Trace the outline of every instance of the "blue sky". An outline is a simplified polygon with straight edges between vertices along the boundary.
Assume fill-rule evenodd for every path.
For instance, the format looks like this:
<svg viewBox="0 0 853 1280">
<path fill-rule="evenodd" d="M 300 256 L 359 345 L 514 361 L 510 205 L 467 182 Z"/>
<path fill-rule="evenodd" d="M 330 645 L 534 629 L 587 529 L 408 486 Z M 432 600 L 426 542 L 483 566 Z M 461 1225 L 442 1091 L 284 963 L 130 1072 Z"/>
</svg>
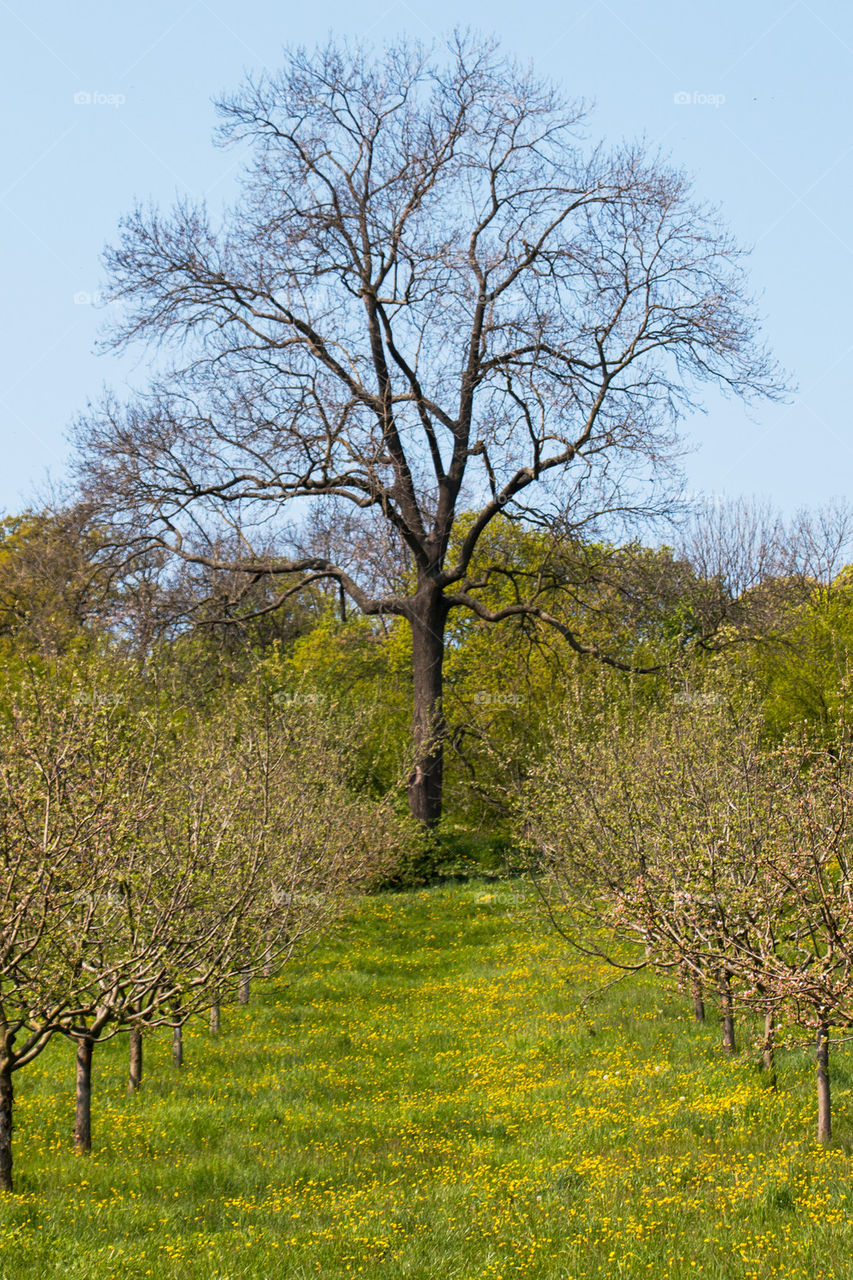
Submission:
<svg viewBox="0 0 853 1280">
<path fill-rule="evenodd" d="M 168 205 L 179 192 L 207 198 L 214 204 L 233 195 L 235 154 L 212 147 L 213 96 L 237 86 L 245 71 L 277 64 L 282 45 L 320 42 L 331 32 L 377 41 L 402 32 L 430 40 L 460 23 L 497 34 L 506 46 L 577 96 L 595 102 L 590 132 L 610 139 L 645 137 L 694 174 L 697 192 L 719 204 L 739 240 L 754 246 L 750 269 L 770 344 L 799 388 L 789 404 L 754 408 L 711 398 L 707 413 L 684 421 L 684 434 L 696 447 L 687 460 L 688 486 L 696 492 L 764 495 L 787 511 L 850 492 L 853 469 L 853 319 L 853 181 L 853 6 L 832 0 L 700 4 L 601 0 L 450 5 L 445 0 L 296 4 L 257 0 L 145 0 L 145 4 L 0 0 L 3 132 L 0 196 L 5 323 L 0 355 L 0 512 L 32 504 L 47 475 L 63 480 L 68 423 L 102 387 L 144 380 L 144 360 L 97 355 L 93 345 L 109 311 L 97 308 L 101 249 L 113 238 L 119 217 L 139 198 Z"/>
</svg>

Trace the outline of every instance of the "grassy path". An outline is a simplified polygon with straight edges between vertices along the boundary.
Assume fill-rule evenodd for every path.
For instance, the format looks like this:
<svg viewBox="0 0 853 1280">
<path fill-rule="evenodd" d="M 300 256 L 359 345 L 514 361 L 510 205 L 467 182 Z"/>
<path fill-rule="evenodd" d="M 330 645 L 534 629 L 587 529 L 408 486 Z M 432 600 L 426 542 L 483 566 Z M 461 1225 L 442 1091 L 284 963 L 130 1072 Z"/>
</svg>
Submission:
<svg viewBox="0 0 853 1280">
<path fill-rule="evenodd" d="M 223 1036 L 212 1042 L 201 1024 L 186 1031 L 184 1071 L 170 1068 L 168 1032 L 147 1040 L 144 1093 L 126 1097 L 126 1039 L 100 1047 L 95 1057 L 94 1156 L 78 1160 L 71 1153 L 73 1051 L 60 1042 L 17 1079 L 16 1195 L 0 1200 L 0 1278 L 5 1279 L 148 1277 L 163 1280 L 364 1276 L 371 1280 L 708 1276 L 726 1279 L 853 1277 L 853 1186 L 849 1154 L 853 1115 L 847 1059 L 837 1054 L 834 1099 L 839 1146 L 824 1154 L 813 1142 L 812 1073 L 801 1053 L 783 1055 L 778 1093 L 766 1092 L 752 1051 L 724 1061 L 715 1027 L 693 1028 L 682 1001 L 652 977 L 620 984 L 583 1009 L 579 999 L 611 976 L 564 957 L 556 940 L 536 931 L 513 889 L 470 885 L 364 901 L 353 920 L 284 981 L 260 988 L 250 1007 L 223 1010 Z"/>
</svg>

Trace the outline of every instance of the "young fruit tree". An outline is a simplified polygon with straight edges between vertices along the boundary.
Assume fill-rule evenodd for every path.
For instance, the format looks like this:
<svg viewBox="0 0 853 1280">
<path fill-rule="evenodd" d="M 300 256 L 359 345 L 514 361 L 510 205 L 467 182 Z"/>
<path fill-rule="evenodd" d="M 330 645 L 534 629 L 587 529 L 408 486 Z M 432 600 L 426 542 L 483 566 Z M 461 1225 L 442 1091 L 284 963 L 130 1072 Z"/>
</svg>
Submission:
<svg viewBox="0 0 853 1280">
<path fill-rule="evenodd" d="M 42 663 L 22 669 L 9 662 L 0 683 L 3 748 L 0 758 L 0 1145 L 0 1187 L 12 1188 L 13 1073 L 34 1060 L 56 1033 L 86 1028 L 78 1064 L 86 1057 L 92 1036 L 100 1035 L 113 1010 L 121 1004 L 128 988 L 157 986 L 156 976 L 146 969 L 146 956 L 137 952 L 132 977 L 126 971 L 127 954 L 116 963 L 104 955 L 105 926 L 128 891 L 123 868 L 137 829 L 153 819 L 144 781 L 153 756 L 137 738 L 129 751 L 129 734 L 122 731 L 121 680 L 111 681 L 110 696 L 72 675 L 61 676 Z M 82 1120 L 78 1113 L 78 1138 L 83 1141 Z"/>
<path fill-rule="evenodd" d="M 853 1026 L 853 868 L 850 861 L 850 807 L 853 796 L 853 760 L 843 715 L 835 720 L 831 742 L 793 732 L 781 743 L 769 743 L 756 720 L 723 712 L 707 723 L 695 715 L 671 744 L 680 778 L 677 791 L 669 793 L 663 818 L 671 851 L 665 873 L 678 886 L 684 915 L 662 913 L 659 933 L 665 949 L 683 955 L 691 944 L 694 970 L 717 975 L 730 1018 L 733 991 L 741 1005 L 760 1011 L 764 1018 L 763 1064 L 772 1075 L 778 1026 L 807 1030 L 817 1049 L 817 1139 L 825 1145 L 831 1140 L 830 1037 L 833 1028 Z"/>
<path fill-rule="evenodd" d="M 118 243 L 106 253 L 109 298 L 123 305 L 108 342 L 117 349 L 145 341 L 174 360 L 128 403 L 109 396 L 78 425 L 81 489 L 125 548 L 163 548 L 174 558 L 234 577 L 234 614 L 248 586 L 265 578 L 281 584 L 267 610 L 311 584 L 330 581 L 364 614 L 405 618 L 412 635 L 413 762 L 408 787 L 412 815 L 430 827 L 441 815 L 443 746 L 442 678 L 448 614 L 463 609 L 491 622 L 521 615 L 556 628 L 573 649 L 595 653 L 537 597 L 535 573 L 526 594 L 495 610 L 483 601 L 471 561 L 486 530 L 504 520 L 577 531 L 609 513 L 655 514 L 667 508 L 678 420 L 704 382 L 740 397 L 780 394 L 780 376 L 760 345 L 737 246 L 683 175 L 640 146 L 586 146 L 584 107 L 501 54 L 492 42 L 456 34 L 438 54 L 402 41 L 375 58 L 363 48 L 330 44 L 314 53 L 289 52 L 281 69 L 251 80 L 221 103 L 221 140 L 243 150 L 242 195 L 216 227 L 203 207 L 184 201 L 167 214 L 140 208 L 125 218 Z"/>
<path fill-rule="evenodd" d="M 835 739 L 830 745 L 792 735 L 770 754 L 760 823 L 763 838 L 755 846 L 751 895 L 755 920 L 764 924 L 751 935 L 735 930 L 730 947 L 732 968 L 740 973 L 746 996 L 763 998 L 783 1011 L 788 1022 L 807 1031 L 816 1048 L 817 1138 L 825 1146 L 831 1139 L 830 1035 L 835 1027 L 848 1032 L 853 1025 L 853 863 L 851 859 L 851 803 L 853 799 L 853 759 L 849 731 L 842 719 L 835 723 Z"/>
<path fill-rule="evenodd" d="M 211 1024 L 219 1031 L 219 1005 L 236 996 L 245 1003 L 253 976 L 273 977 L 294 952 L 312 945 L 338 917 L 355 894 L 392 873 L 411 835 L 387 802 L 359 797 L 348 783 L 350 741 L 341 724 L 325 725 L 312 704 L 278 703 L 261 693 L 241 691 L 221 699 L 218 708 L 201 722 L 199 735 L 205 751 L 218 762 L 211 778 L 205 809 L 229 808 L 228 841 L 241 850 L 240 867 L 256 866 L 251 899 L 243 903 L 228 952 L 206 978 L 207 1005 L 214 1013 Z M 200 800 L 196 790 L 179 805 L 178 813 Z M 228 876 L 222 881 L 230 897 Z"/>
</svg>

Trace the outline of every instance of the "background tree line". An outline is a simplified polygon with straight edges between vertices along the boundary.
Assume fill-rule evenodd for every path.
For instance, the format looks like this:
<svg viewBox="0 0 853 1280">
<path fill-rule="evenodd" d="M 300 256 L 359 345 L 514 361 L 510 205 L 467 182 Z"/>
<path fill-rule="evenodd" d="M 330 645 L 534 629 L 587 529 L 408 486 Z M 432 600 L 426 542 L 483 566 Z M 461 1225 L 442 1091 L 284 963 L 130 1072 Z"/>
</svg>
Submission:
<svg viewBox="0 0 853 1280">
<path fill-rule="evenodd" d="M 449 623 L 446 662 L 447 811 L 442 831 L 487 829 L 512 837 L 514 794 L 527 773 L 542 760 L 556 725 L 573 705 L 573 732 L 588 737 L 582 698 L 603 686 L 620 705 L 701 704 L 708 682 L 752 688 L 771 738 L 802 724 L 832 735 L 846 691 L 853 626 L 853 587 L 845 561 L 853 520 L 844 503 L 785 522 L 760 504 L 741 501 L 701 506 L 668 546 L 591 541 L 509 524 L 485 538 L 477 563 L 481 597 L 493 611 L 535 591 L 545 610 L 580 638 L 584 652 L 571 649 L 551 624 L 526 614 L 508 616 L 496 626 L 465 612 Z M 385 795 L 410 767 L 409 717 L 413 659 L 409 627 L 395 618 L 372 619 L 341 609 L 338 588 L 322 582 L 266 612 L 274 592 L 266 579 L 192 569 L 164 580 L 158 563 L 124 562 L 90 513 L 79 507 L 5 519 L 0 544 L 0 643 L 7 655 L 53 658 L 108 646 L 169 671 L 169 681 L 191 705 L 211 705 L 227 691 L 264 685 L 277 706 L 312 709 L 327 722 L 351 726 L 351 780 L 366 794 Z M 244 599 L 252 598 L 255 617 L 245 617 Z"/>
</svg>

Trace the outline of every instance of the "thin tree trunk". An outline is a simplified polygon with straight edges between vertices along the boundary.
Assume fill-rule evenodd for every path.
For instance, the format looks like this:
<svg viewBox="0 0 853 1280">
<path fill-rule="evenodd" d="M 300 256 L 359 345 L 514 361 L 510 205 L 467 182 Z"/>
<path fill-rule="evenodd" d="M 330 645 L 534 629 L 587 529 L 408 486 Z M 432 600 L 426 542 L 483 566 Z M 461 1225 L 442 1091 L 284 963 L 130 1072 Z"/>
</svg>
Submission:
<svg viewBox="0 0 853 1280">
<path fill-rule="evenodd" d="M 723 1049 L 729 1055 L 734 1054 L 736 1050 L 731 983 L 730 975 L 726 969 L 721 969 L 719 977 L 719 985 L 721 1016 L 722 1022 Z"/>
<path fill-rule="evenodd" d="M 444 719 L 442 709 L 444 643 L 446 607 L 442 593 L 430 585 L 418 592 L 410 618 L 412 634 L 413 690 L 413 737 L 414 765 L 408 781 L 409 802 L 412 816 L 428 828 L 434 828 L 440 820 L 442 809 Z"/>
<path fill-rule="evenodd" d="M 220 1032 L 221 1023 L 219 1002 L 216 1002 L 210 1006 L 209 1017 L 209 1028 L 211 1036 L 218 1036 Z"/>
<path fill-rule="evenodd" d="M 762 1053 L 763 1069 L 768 1073 L 771 1087 L 775 1089 L 776 1085 L 775 1064 L 775 1014 L 773 1008 L 768 1008 L 765 1013 Z"/>
<path fill-rule="evenodd" d="M 141 1028 L 133 1027 L 130 1032 L 129 1059 L 129 1071 L 128 1092 L 132 1094 L 139 1091 L 142 1080 L 143 1058 L 142 1035 Z"/>
<path fill-rule="evenodd" d="M 182 1024 L 176 1024 L 173 1026 L 172 1049 L 172 1064 L 177 1068 L 181 1068 L 183 1064 L 183 1049 Z"/>
<path fill-rule="evenodd" d="M 0 1056 L 0 1190 L 13 1191 L 12 1173 L 13 1162 L 12 1155 L 13 1108 L 14 1094 L 11 1056 Z"/>
<path fill-rule="evenodd" d="M 829 1026 L 823 1022 L 818 1025 L 816 1052 L 817 1062 L 818 1129 L 818 1141 L 825 1146 L 829 1144 L 831 1137 L 831 1103 L 829 1061 Z"/>
<path fill-rule="evenodd" d="M 92 1083 L 92 1059 L 94 1043 L 92 1037 L 84 1035 L 76 1040 L 76 1094 L 74 1140 L 75 1149 L 78 1154 L 91 1152 L 91 1105 Z"/>
<path fill-rule="evenodd" d="M 695 970 L 692 975 L 691 990 L 694 1018 L 695 1022 L 700 1023 L 704 1023 L 706 1018 L 703 994 L 703 985 L 701 976 Z"/>
<path fill-rule="evenodd" d="M 240 1003 L 245 1005 L 249 1003 L 250 995 L 250 975 L 247 971 L 240 975 L 239 992 L 238 998 Z"/>
</svg>

